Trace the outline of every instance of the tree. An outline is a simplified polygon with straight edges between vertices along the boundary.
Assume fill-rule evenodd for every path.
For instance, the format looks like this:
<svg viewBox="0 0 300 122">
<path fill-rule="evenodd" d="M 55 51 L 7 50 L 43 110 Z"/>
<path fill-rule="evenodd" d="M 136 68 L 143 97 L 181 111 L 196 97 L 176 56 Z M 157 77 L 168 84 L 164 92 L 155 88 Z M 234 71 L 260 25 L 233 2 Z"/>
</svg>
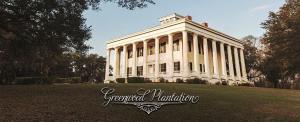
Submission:
<svg viewBox="0 0 300 122">
<path fill-rule="evenodd" d="M 247 76 L 250 81 L 255 81 L 255 78 L 260 76 L 261 72 L 260 74 L 259 67 L 261 58 L 259 48 L 258 50 L 259 43 L 259 39 L 251 35 L 250 35 L 243 38 L 242 39 L 244 42 L 244 52 L 246 68 Z"/>
<path fill-rule="evenodd" d="M 75 69 L 75 71 L 81 78 L 84 82 L 93 82 L 98 81 L 102 82 L 104 80 L 105 76 L 105 70 L 106 62 L 106 58 L 99 56 L 96 54 L 83 55 L 81 54 L 75 53 L 74 56 L 74 61 L 73 65 Z"/>
<path fill-rule="evenodd" d="M 47 77 L 51 68 L 55 66 L 63 56 L 64 53 L 73 52 L 85 53 L 90 47 L 86 45 L 86 41 L 91 38 L 90 27 L 85 24 L 86 19 L 82 15 L 84 11 L 90 8 L 97 10 L 101 3 L 112 2 L 117 4 L 122 7 L 132 10 L 136 8 L 142 8 L 147 6 L 147 4 L 154 4 L 153 0 L 77 0 L 1 0 L 0 4 L 0 77 L 2 82 L 8 82 L 13 80 L 16 76 L 17 71 L 30 71 L 33 75 L 37 75 Z"/>
<path fill-rule="evenodd" d="M 270 65 L 276 69 L 281 68 L 283 77 L 294 77 L 295 75 L 300 73 L 300 47 L 299 49 L 300 41 L 300 0 L 286 0 L 286 3 L 281 7 L 279 11 L 275 13 L 270 11 L 269 15 L 268 20 L 262 23 L 263 28 L 267 30 L 263 37 L 263 42 L 267 49 L 266 54 L 267 57 L 265 62 L 271 63 Z M 274 61 L 267 61 L 272 60 Z"/>
</svg>

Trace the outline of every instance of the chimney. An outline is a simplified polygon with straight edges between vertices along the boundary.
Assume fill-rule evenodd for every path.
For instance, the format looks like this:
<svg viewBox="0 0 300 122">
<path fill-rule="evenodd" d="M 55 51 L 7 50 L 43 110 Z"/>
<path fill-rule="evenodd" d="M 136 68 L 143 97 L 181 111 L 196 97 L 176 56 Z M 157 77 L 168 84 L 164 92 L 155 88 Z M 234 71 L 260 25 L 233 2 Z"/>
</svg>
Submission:
<svg viewBox="0 0 300 122">
<path fill-rule="evenodd" d="M 188 15 L 184 17 L 186 18 L 185 19 L 192 21 L 192 17 Z"/>
<path fill-rule="evenodd" d="M 203 26 L 208 27 L 208 23 L 207 22 L 203 22 L 202 25 L 205 25 Z"/>
</svg>

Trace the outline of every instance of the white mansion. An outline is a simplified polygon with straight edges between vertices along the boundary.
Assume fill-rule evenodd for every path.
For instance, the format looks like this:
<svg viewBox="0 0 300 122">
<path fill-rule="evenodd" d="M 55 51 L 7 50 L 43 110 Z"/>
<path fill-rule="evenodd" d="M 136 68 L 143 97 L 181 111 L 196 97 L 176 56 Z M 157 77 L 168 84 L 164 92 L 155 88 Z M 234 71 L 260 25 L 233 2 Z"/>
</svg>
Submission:
<svg viewBox="0 0 300 122">
<path fill-rule="evenodd" d="M 117 78 L 138 77 L 150 78 L 154 82 L 158 82 L 158 78 L 163 78 L 171 82 L 175 82 L 177 78 L 183 79 L 198 78 L 207 80 L 211 83 L 215 83 L 217 81 L 226 80 L 231 84 L 235 83 L 248 82 L 247 77 L 243 49 L 243 42 L 235 38 L 208 27 L 208 23 L 197 23 L 193 21 L 191 16 L 182 16 L 175 13 L 168 16 L 162 17 L 160 19 L 160 25 L 116 39 L 107 42 L 107 61 L 105 79 L 106 83 Z M 114 50 L 113 75 L 110 75 L 109 70 L 112 50 Z"/>
</svg>

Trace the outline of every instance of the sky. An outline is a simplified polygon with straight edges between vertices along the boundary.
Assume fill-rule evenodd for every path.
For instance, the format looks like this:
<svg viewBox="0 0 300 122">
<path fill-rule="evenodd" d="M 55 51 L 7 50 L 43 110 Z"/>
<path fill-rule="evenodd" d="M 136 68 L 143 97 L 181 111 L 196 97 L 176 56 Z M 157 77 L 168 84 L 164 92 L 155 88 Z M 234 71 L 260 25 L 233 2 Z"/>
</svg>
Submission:
<svg viewBox="0 0 300 122">
<path fill-rule="evenodd" d="M 84 17 L 87 19 L 86 24 L 92 28 L 92 38 L 86 43 L 94 48 L 88 52 L 104 56 L 106 55 L 106 42 L 112 39 L 123 36 L 155 26 L 159 25 L 159 18 L 173 13 L 177 13 L 184 16 L 188 15 L 192 16 L 193 21 L 201 23 L 203 22 L 207 22 L 209 27 L 217 30 L 234 37 L 240 39 L 248 35 L 252 35 L 256 37 L 261 37 L 265 31 L 261 27 L 261 23 L 266 20 L 270 11 L 277 11 L 284 4 L 285 0 L 159 0 L 152 0 L 157 4 L 149 4 L 147 8 L 131 10 L 119 7 L 114 3 L 105 3 L 100 6 L 101 10 L 100 11 L 88 10 L 84 13 Z"/>
</svg>

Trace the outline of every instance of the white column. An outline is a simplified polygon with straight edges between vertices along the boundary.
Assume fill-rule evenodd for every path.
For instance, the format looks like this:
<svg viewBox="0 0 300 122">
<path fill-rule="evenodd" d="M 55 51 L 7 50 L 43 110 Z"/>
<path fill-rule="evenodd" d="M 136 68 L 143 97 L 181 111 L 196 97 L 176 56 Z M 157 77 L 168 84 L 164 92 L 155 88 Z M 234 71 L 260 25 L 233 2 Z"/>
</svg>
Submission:
<svg viewBox="0 0 300 122">
<path fill-rule="evenodd" d="M 228 45 L 227 46 L 228 59 L 229 63 L 228 61 L 229 65 L 229 69 L 230 79 L 234 81 L 235 79 L 234 75 L 233 62 L 232 56 L 231 47 L 232 46 Z"/>
<path fill-rule="evenodd" d="M 172 82 L 173 74 L 174 67 L 173 56 L 173 34 L 168 34 L 168 48 L 167 52 L 168 50 L 167 54 L 168 58 L 167 57 L 168 62 L 167 60 L 167 66 L 168 66 L 167 70 L 169 74 L 170 79 L 169 82 Z"/>
<path fill-rule="evenodd" d="M 198 76 L 200 74 L 199 69 L 200 71 L 199 62 L 199 51 L 198 38 L 197 34 L 194 33 L 193 35 L 193 39 L 194 51 L 194 70 Z"/>
<path fill-rule="evenodd" d="M 245 62 L 244 58 L 244 54 L 243 51 L 244 53 L 243 49 L 240 49 L 241 65 L 243 66 L 241 66 L 242 68 L 242 73 L 243 77 L 242 75 L 244 81 L 247 81 L 247 76 Z"/>
<path fill-rule="evenodd" d="M 124 67 L 123 71 L 124 69 L 123 73 L 124 73 L 123 77 L 126 78 L 127 76 L 127 69 L 128 61 L 128 57 L 127 46 L 125 45 L 123 46 L 124 60 Z"/>
<path fill-rule="evenodd" d="M 220 49 L 221 57 L 222 71 L 222 78 L 226 80 L 227 80 L 227 72 L 226 65 L 225 56 L 224 43 L 222 42 L 220 42 Z"/>
<path fill-rule="evenodd" d="M 107 52 L 106 56 L 107 54 L 106 59 L 106 64 L 105 77 L 105 81 L 109 80 L 109 74 L 110 60 L 110 49 L 107 49 L 106 53 Z"/>
<path fill-rule="evenodd" d="M 189 71 L 189 67 L 188 62 L 189 64 L 188 59 L 188 35 L 187 31 L 182 31 L 183 39 L 183 77 L 186 78 L 188 77 Z"/>
<path fill-rule="evenodd" d="M 136 43 L 131 44 L 134 45 L 131 47 L 133 47 L 132 51 L 133 49 L 132 54 L 132 77 L 136 77 L 137 75 L 137 73 L 136 68 L 137 70 L 136 65 L 136 54 L 137 56 L 136 47 Z"/>
<path fill-rule="evenodd" d="M 156 82 L 158 82 L 159 72 L 159 37 L 156 37 L 155 40 L 155 76 Z"/>
<path fill-rule="evenodd" d="M 234 46 L 234 51 L 235 63 L 235 67 L 237 76 L 239 81 L 241 81 L 241 77 L 240 66 L 238 54 L 237 48 L 235 47 Z"/>
<path fill-rule="evenodd" d="M 204 57 L 205 72 L 207 78 L 210 79 L 210 71 L 209 67 L 210 63 L 209 65 L 208 52 L 208 45 L 207 38 L 205 37 L 203 37 L 203 43 Z"/>
<path fill-rule="evenodd" d="M 213 54 L 213 62 L 214 74 L 214 78 L 218 78 L 217 79 L 219 78 L 219 72 L 218 63 L 217 52 L 216 41 L 214 40 L 212 40 L 212 44 Z"/>
<path fill-rule="evenodd" d="M 146 78 L 147 76 L 147 40 L 144 40 L 143 43 L 143 77 Z"/>
<path fill-rule="evenodd" d="M 120 60 L 119 55 L 119 47 L 117 47 L 113 50 L 115 50 L 115 57 L 114 70 L 114 78 L 118 78 L 119 76 L 119 58 Z"/>
</svg>

